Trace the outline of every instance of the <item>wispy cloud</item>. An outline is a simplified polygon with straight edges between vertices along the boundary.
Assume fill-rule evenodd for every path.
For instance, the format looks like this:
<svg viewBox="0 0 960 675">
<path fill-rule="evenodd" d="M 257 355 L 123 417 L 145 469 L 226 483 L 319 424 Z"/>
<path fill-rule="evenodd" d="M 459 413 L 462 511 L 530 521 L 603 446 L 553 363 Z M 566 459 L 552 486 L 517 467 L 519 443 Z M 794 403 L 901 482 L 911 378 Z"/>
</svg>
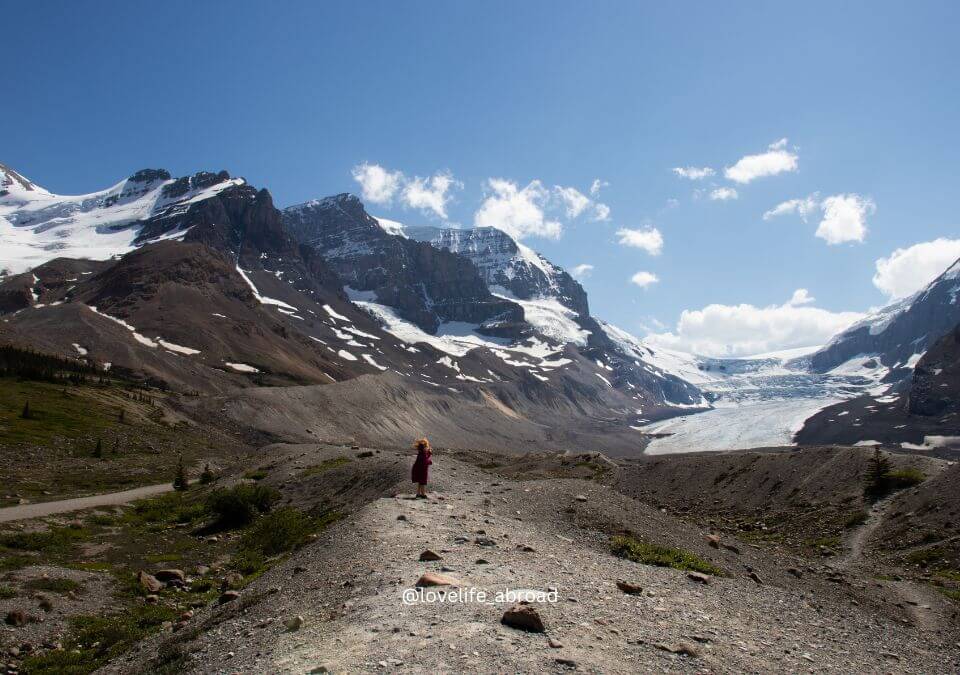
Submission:
<svg viewBox="0 0 960 675">
<path fill-rule="evenodd" d="M 801 219 L 806 223 L 808 215 L 816 211 L 819 207 L 818 193 L 815 193 L 805 198 L 790 199 L 780 203 L 763 214 L 763 220 L 769 220 L 776 217 L 795 213 L 800 215 Z"/>
<path fill-rule="evenodd" d="M 721 201 L 734 200 L 738 198 L 738 193 L 736 189 L 729 187 L 720 187 L 713 189 L 710 193 L 710 199 L 717 201 L 717 200 Z"/>
<path fill-rule="evenodd" d="M 662 251 L 664 243 L 663 237 L 660 231 L 654 227 L 650 227 L 643 229 L 637 229 L 621 228 L 616 233 L 619 239 L 619 244 L 630 247 L 637 248 L 644 250 L 651 255 L 659 255 Z"/>
<path fill-rule="evenodd" d="M 727 179 L 742 184 L 749 183 L 758 178 L 796 171 L 798 167 L 798 156 L 794 153 L 787 149 L 787 139 L 783 138 L 769 145 L 766 152 L 758 154 L 744 156 L 732 166 L 725 168 L 724 175 Z"/>
<path fill-rule="evenodd" d="M 455 189 L 462 189 L 463 185 L 453 177 L 449 171 L 439 172 L 426 178 L 418 176 L 409 179 L 402 171 L 389 170 L 378 164 L 364 163 L 353 168 L 351 173 L 355 181 L 360 185 L 362 198 L 366 202 L 381 205 L 390 205 L 399 194 L 399 201 L 403 206 L 418 209 L 424 212 L 433 214 L 443 219 L 447 218 L 447 205 L 452 198 L 451 191 Z"/>
<path fill-rule="evenodd" d="M 599 196 L 601 189 L 609 186 L 609 183 L 598 178 L 593 180 L 590 189 L 590 195 L 595 198 Z"/>
<path fill-rule="evenodd" d="M 590 276 L 594 269 L 594 265 L 584 263 L 575 266 L 570 272 L 572 276 L 578 279 L 584 279 Z"/>
<path fill-rule="evenodd" d="M 714 175 L 715 173 L 714 169 L 707 167 L 699 167 L 690 166 L 686 167 L 676 167 L 671 169 L 672 172 L 678 176 L 691 180 L 700 180 Z"/>
<path fill-rule="evenodd" d="M 642 288 L 646 288 L 659 282 L 659 278 L 653 273 L 646 271 L 639 271 L 630 277 L 630 282 Z"/>
</svg>

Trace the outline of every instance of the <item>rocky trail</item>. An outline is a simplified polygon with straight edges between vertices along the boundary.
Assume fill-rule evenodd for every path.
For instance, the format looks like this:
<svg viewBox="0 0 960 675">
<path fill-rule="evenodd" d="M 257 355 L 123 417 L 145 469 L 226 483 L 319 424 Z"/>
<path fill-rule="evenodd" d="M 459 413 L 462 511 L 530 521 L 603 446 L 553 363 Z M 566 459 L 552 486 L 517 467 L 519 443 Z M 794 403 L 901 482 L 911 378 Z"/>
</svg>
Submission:
<svg viewBox="0 0 960 675">
<path fill-rule="evenodd" d="M 171 491 L 173 488 L 171 482 L 145 486 L 122 491 L 69 499 L 25 504 L 0 509 L 0 523 L 39 518 L 64 513 L 98 507 L 120 505 Z"/>
<path fill-rule="evenodd" d="M 957 647 L 943 634 L 926 632 L 923 621 L 910 625 L 858 602 L 853 592 L 822 579 L 818 569 L 795 559 L 769 556 L 739 541 L 715 550 L 704 542 L 705 533 L 589 480 L 502 481 L 472 465 L 441 456 L 433 468 L 430 500 L 416 500 L 408 493 L 376 499 L 322 533 L 319 539 L 247 587 L 237 601 L 203 610 L 190 629 L 156 638 L 137 653 L 113 663 L 108 672 L 137 672 L 179 659 L 178 667 L 188 672 L 556 672 L 826 672 L 935 672 L 960 659 Z M 609 531 L 628 523 L 642 539 L 686 547 L 723 568 L 727 575 L 694 580 L 686 571 L 635 563 L 610 554 Z M 513 601 L 496 595 L 510 591 L 538 591 L 547 595 L 530 605 L 544 625 L 544 632 L 527 632 L 500 623 Z M 427 573 L 447 576 L 449 585 L 431 586 L 416 596 L 415 585 Z M 631 583 L 631 595 L 618 587 L 617 581 Z"/>
</svg>

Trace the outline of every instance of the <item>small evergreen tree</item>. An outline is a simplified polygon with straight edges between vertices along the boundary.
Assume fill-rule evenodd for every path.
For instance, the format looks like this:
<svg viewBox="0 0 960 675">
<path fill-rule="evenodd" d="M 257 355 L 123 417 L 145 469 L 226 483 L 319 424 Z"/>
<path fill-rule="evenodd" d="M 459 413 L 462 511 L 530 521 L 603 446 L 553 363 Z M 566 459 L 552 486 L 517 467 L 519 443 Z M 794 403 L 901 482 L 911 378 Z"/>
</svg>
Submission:
<svg viewBox="0 0 960 675">
<path fill-rule="evenodd" d="M 200 476 L 199 480 L 202 485 L 207 485 L 215 481 L 215 477 L 210 467 L 209 463 L 206 463 L 203 471 Z"/>
<path fill-rule="evenodd" d="M 103 454 L 102 447 L 102 439 L 98 439 L 93 453 L 93 457 L 98 459 L 102 459 Z"/>
<path fill-rule="evenodd" d="M 178 491 L 185 491 L 188 487 L 188 481 L 184 467 L 181 454 L 178 459 L 178 463 L 176 473 L 172 484 L 174 489 Z"/>
<path fill-rule="evenodd" d="M 868 461 L 868 465 L 865 480 L 865 495 L 870 501 L 875 501 L 881 498 L 890 491 L 891 485 L 891 465 L 889 459 L 881 452 L 879 448 L 875 448 L 874 454 Z"/>
<path fill-rule="evenodd" d="M 26 419 L 31 419 L 31 413 L 29 403 L 29 401 L 26 401 L 23 409 L 21 414 L 21 418 Z"/>
</svg>

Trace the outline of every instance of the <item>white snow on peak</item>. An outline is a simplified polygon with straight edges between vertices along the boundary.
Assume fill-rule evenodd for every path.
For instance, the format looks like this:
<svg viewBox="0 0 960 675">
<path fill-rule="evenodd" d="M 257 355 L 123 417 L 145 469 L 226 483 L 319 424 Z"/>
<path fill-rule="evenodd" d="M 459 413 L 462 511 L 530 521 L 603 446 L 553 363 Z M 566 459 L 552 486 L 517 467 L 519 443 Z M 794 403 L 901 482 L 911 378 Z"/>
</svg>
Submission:
<svg viewBox="0 0 960 675">
<path fill-rule="evenodd" d="M 203 188 L 192 189 L 176 197 L 163 196 L 164 187 L 173 183 L 175 179 L 132 180 L 128 178 L 105 190 L 88 194 L 71 196 L 54 194 L 37 186 L 11 170 L 0 165 L 0 224 L 0 275 L 20 273 L 57 257 L 103 260 L 132 251 L 140 229 L 135 223 L 162 213 L 174 213 L 192 203 L 212 197 L 228 187 L 245 183 L 241 178 L 225 180 Z M 171 233 L 164 238 L 182 237 L 185 232 Z"/>
<path fill-rule="evenodd" d="M 286 310 L 296 312 L 300 310 L 282 301 L 261 295 L 258 290 L 249 277 L 247 272 L 241 269 L 239 265 L 235 268 L 246 283 L 247 283 L 256 299 L 262 304 L 269 305 L 273 305 Z"/>
<path fill-rule="evenodd" d="M 494 286 L 490 289 L 492 295 L 512 302 L 521 306 L 524 312 L 524 319 L 546 337 L 562 343 L 572 343 L 579 346 L 586 345 L 590 332 L 576 323 L 577 313 L 560 303 L 557 299 L 549 297 L 542 297 L 525 300 L 517 298 L 506 289 Z"/>
</svg>

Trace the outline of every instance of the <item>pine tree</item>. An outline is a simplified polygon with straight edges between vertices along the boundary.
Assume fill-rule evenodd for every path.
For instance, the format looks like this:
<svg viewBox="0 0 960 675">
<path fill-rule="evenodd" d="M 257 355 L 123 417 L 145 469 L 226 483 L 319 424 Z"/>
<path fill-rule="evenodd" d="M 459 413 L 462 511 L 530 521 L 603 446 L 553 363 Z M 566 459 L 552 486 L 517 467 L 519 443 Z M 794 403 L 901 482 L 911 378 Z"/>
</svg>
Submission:
<svg viewBox="0 0 960 675">
<path fill-rule="evenodd" d="M 31 413 L 29 404 L 28 400 L 25 404 L 21 414 L 21 418 L 26 419 L 31 419 Z"/>
<path fill-rule="evenodd" d="M 103 454 L 102 449 L 102 439 L 98 439 L 95 449 L 93 453 L 93 457 L 98 459 L 102 459 Z"/>
<path fill-rule="evenodd" d="M 865 480 L 865 495 L 869 500 L 874 501 L 881 498 L 889 491 L 891 486 L 890 481 L 891 464 L 888 458 L 877 448 L 872 456 L 868 461 L 868 465 Z"/>
<path fill-rule="evenodd" d="M 188 481 L 182 461 L 182 453 L 178 459 L 178 464 L 175 476 L 172 484 L 174 489 L 178 491 L 185 491 L 188 487 Z"/>
<path fill-rule="evenodd" d="M 201 484 L 206 485 L 215 481 L 215 477 L 210 467 L 209 463 L 206 463 L 203 471 L 200 476 L 199 480 Z"/>
</svg>

